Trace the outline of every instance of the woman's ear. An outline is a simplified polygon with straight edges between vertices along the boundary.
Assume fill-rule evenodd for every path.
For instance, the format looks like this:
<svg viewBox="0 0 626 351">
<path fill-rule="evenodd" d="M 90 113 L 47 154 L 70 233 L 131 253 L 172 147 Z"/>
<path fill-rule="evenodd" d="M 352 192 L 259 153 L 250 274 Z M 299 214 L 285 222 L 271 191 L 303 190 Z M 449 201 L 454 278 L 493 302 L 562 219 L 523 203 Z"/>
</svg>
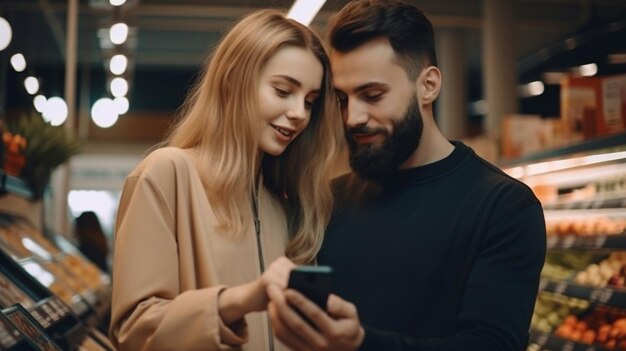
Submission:
<svg viewBox="0 0 626 351">
<path fill-rule="evenodd" d="M 440 92 L 441 88 L 442 79 L 441 72 L 437 67 L 433 66 L 427 66 L 421 73 L 417 81 L 417 90 L 421 96 L 421 100 L 420 100 L 422 104 L 433 104 Z"/>
</svg>

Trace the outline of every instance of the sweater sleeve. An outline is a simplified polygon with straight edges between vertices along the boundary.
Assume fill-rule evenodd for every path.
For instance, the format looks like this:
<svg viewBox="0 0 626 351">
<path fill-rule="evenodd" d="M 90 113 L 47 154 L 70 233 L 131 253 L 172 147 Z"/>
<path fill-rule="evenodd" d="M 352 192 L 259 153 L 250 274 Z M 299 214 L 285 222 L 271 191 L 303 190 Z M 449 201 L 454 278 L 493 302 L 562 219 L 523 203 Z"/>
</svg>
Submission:
<svg viewBox="0 0 626 351">
<path fill-rule="evenodd" d="M 247 341 L 247 328 L 244 319 L 229 328 L 220 320 L 218 308 L 218 295 L 225 286 L 213 286 L 201 289 L 180 291 L 178 254 L 173 206 L 157 183 L 144 174 L 130 176 L 126 181 L 120 202 L 116 227 L 115 254 L 113 273 L 112 315 L 110 333 L 113 342 L 118 350 L 230 350 L 238 347 Z"/>
<path fill-rule="evenodd" d="M 528 329 L 538 289 L 540 272 L 544 262 L 546 250 L 544 217 L 540 204 L 532 203 L 500 219 L 483 238 L 462 290 L 461 304 L 457 322 L 456 334 L 448 337 L 428 338 L 412 338 L 392 332 L 377 330 L 364 326 L 366 334 L 360 351 L 388 350 L 451 351 L 471 350 L 494 351 L 524 351 L 528 341 Z"/>
</svg>

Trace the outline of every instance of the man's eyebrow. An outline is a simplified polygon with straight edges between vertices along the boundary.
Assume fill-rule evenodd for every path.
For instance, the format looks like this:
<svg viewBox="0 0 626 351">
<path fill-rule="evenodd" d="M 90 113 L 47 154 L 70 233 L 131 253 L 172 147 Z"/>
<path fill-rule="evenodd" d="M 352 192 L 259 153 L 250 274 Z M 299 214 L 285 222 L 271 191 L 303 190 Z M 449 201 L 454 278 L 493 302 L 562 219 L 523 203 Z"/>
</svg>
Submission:
<svg viewBox="0 0 626 351">
<path fill-rule="evenodd" d="M 301 82 L 294 78 L 290 76 L 286 75 L 274 75 L 274 77 L 276 77 L 284 79 L 288 81 L 298 87 L 300 87 L 302 86 Z"/>
<path fill-rule="evenodd" d="M 360 91 L 366 90 L 372 88 L 386 88 L 388 84 L 377 82 L 370 82 L 358 86 L 358 87 L 354 88 L 354 92 L 357 93 L 362 92 Z M 345 94 L 345 92 L 341 89 L 335 86 L 335 91 Z"/>
<path fill-rule="evenodd" d="M 357 87 L 353 90 L 356 93 L 372 88 L 385 88 L 385 90 L 388 86 L 387 84 L 379 82 L 371 82 L 363 84 Z M 335 86 L 334 88 L 336 92 L 343 93 L 341 94 L 346 94 L 345 91 Z"/>
<path fill-rule="evenodd" d="M 354 91 L 355 92 L 357 93 L 371 88 L 386 88 L 388 85 L 384 83 L 378 82 L 368 82 L 368 83 L 361 85 L 355 88 Z"/>
</svg>

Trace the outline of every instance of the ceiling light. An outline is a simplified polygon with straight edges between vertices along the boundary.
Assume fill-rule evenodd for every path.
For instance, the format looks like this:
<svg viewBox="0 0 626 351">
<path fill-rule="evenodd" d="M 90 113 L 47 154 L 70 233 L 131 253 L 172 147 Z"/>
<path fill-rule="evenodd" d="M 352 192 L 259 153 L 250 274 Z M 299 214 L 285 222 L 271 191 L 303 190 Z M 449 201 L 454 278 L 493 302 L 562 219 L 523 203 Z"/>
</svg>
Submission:
<svg viewBox="0 0 626 351">
<path fill-rule="evenodd" d="M 18 53 L 11 56 L 10 61 L 12 66 L 16 72 L 23 72 L 26 67 L 26 62 L 24 56 L 20 53 Z"/>
<path fill-rule="evenodd" d="M 66 120 L 68 116 L 68 109 L 67 105 L 63 99 L 59 97 L 50 97 L 46 102 L 42 113 L 44 120 L 49 121 L 51 125 L 56 126 L 63 124 Z"/>
<path fill-rule="evenodd" d="M 119 117 L 117 111 L 114 101 L 109 98 L 101 98 L 94 103 L 91 110 L 91 116 L 94 123 L 98 126 L 102 128 L 108 128 L 114 125 L 117 121 Z"/>
<path fill-rule="evenodd" d="M 11 27 L 7 20 L 2 17 L 0 17 L 0 51 L 4 50 L 10 44 L 12 37 L 12 32 Z"/>
<path fill-rule="evenodd" d="M 127 98 L 125 97 L 116 97 L 113 101 L 114 104 L 116 108 L 117 114 L 122 115 L 128 112 L 129 108 L 129 102 Z"/>
<path fill-rule="evenodd" d="M 288 12 L 287 17 L 308 26 L 324 4 L 327 0 L 296 0 Z"/>
<path fill-rule="evenodd" d="M 595 63 L 592 63 L 588 64 L 582 65 L 578 68 L 580 75 L 588 77 L 593 76 L 597 73 L 598 69 L 597 65 Z"/>
<path fill-rule="evenodd" d="M 115 97 L 120 97 L 125 96 L 128 92 L 129 87 L 128 86 L 128 82 L 123 78 L 117 77 L 112 80 L 110 84 L 110 88 L 111 94 Z"/>
<path fill-rule="evenodd" d="M 126 1 L 127 0 L 109 0 L 110 4 L 114 6 L 119 6 L 123 5 Z"/>
<path fill-rule="evenodd" d="M 117 54 L 112 57 L 110 61 L 109 67 L 111 72 L 116 75 L 120 75 L 124 73 L 125 72 L 127 68 L 128 60 L 126 56 L 121 54 Z"/>
<path fill-rule="evenodd" d="M 40 94 L 40 95 L 35 96 L 33 100 L 33 104 L 36 110 L 41 113 L 42 112 L 43 112 L 44 107 L 47 100 L 45 96 Z"/>
<path fill-rule="evenodd" d="M 128 36 L 128 26 L 124 23 L 116 23 L 110 27 L 109 34 L 111 42 L 118 45 L 124 43 L 126 40 Z"/>
<path fill-rule="evenodd" d="M 474 102 L 470 103 L 470 110 L 472 115 L 485 115 L 488 113 L 489 109 L 488 103 L 484 100 L 481 99 Z"/>
<path fill-rule="evenodd" d="M 25 87 L 27 92 L 31 95 L 33 95 L 39 91 L 39 83 L 38 79 L 32 76 L 28 76 L 24 81 L 24 85 Z"/>
<path fill-rule="evenodd" d="M 518 92 L 521 97 L 532 97 L 542 95 L 545 89 L 543 82 L 539 81 L 534 81 L 529 83 L 521 85 L 518 86 Z"/>
</svg>

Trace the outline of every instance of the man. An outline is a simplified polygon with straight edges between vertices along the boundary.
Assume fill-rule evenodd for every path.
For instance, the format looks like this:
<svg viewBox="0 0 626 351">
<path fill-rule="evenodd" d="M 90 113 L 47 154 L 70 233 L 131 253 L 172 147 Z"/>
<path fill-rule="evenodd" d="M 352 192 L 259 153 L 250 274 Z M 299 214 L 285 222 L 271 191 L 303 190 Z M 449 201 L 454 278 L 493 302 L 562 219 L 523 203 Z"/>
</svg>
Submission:
<svg viewBox="0 0 626 351">
<path fill-rule="evenodd" d="M 480 158 L 463 143 L 447 141 L 435 124 L 433 106 L 441 88 L 441 71 L 437 68 L 432 25 L 419 9 L 396 0 L 354 0 L 340 11 L 330 25 L 331 63 L 335 86 L 340 98 L 353 173 L 337 179 L 336 208 L 318 257 L 318 264 L 332 266 L 334 270 L 334 294 L 328 299 L 327 314 L 295 291 L 268 287 L 271 301 L 269 309 L 275 334 L 292 349 L 314 350 L 525 350 L 528 340 L 528 329 L 538 288 L 539 276 L 545 257 L 545 229 L 542 208 L 530 189 Z M 300 310 L 312 323 L 306 323 L 296 312 Z"/>
</svg>

